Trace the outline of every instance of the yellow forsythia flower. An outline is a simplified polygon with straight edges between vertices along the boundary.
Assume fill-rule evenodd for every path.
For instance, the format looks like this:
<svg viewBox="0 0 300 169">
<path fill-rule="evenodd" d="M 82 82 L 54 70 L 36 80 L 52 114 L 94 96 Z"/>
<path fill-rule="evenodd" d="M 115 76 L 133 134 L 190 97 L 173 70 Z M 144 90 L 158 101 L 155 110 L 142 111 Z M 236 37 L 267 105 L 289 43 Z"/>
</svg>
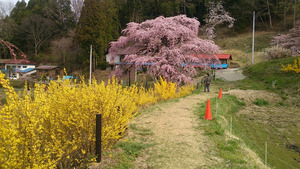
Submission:
<svg viewBox="0 0 300 169">
<path fill-rule="evenodd" d="M 282 66 L 281 71 L 287 72 L 291 72 L 300 73 L 300 59 L 299 57 L 297 62 L 297 59 L 295 59 L 293 64 L 289 64 L 286 66 L 282 64 L 281 66 L 281 68 Z"/>
<path fill-rule="evenodd" d="M 3 105 L 0 110 L 0 168 L 55 168 L 57 163 L 62 163 L 66 166 L 70 166 L 75 163 L 79 164 L 90 157 L 94 155 L 95 143 L 95 121 L 96 114 L 102 114 L 102 151 L 109 149 L 117 141 L 124 136 L 125 131 L 128 127 L 128 123 L 136 114 L 141 107 L 157 103 L 157 101 L 183 96 L 192 93 L 193 87 L 188 85 L 183 87 L 178 87 L 175 83 L 169 82 L 160 77 L 160 81 L 155 83 L 155 88 L 146 90 L 143 86 L 139 88 L 135 85 L 123 88 L 114 77 L 106 85 L 104 82 L 98 83 L 94 80 L 92 84 L 88 85 L 83 80 L 77 84 L 69 80 L 59 81 L 52 81 L 45 92 L 45 84 L 35 84 L 34 88 L 30 92 L 24 91 L 22 95 L 16 93 L 14 89 L 10 84 L 8 80 L 4 78 L 4 74 L 0 73 L 0 83 L 5 90 L 7 97 L 7 104 Z"/>
</svg>

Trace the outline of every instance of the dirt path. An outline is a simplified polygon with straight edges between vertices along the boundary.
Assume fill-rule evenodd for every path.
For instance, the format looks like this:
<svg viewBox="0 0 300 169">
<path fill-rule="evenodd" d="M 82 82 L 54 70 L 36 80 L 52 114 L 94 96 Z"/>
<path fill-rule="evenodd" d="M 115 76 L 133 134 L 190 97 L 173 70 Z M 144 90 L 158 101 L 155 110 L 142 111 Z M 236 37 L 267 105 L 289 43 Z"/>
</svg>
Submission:
<svg viewBox="0 0 300 169">
<path fill-rule="evenodd" d="M 216 70 L 216 78 L 220 78 L 225 80 L 228 81 L 232 81 L 241 80 L 245 78 L 245 77 L 242 73 L 242 72 L 241 68 L 229 68 L 231 69 L 226 69 Z"/>
<path fill-rule="evenodd" d="M 206 168 L 212 160 L 205 155 L 210 151 L 207 147 L 208 141 L 203 135 L 203 131 L 195 129 L 198 127 L 198 117 L 194 114 L 193 109 L 196 103 L 203 102 L 210 98 L 216 97 L 217 93 L 213 92 L 207 93 L 200 93 L 202 94 L 191 95 L 174 102 L 164 103 L 156 105 L 154 109 L 148 113 L 144 113 L 135 120 L 135 124 L 141 128 L 151 129 L 154 134 L 150 136 L 144 141 L 154 143 L 155 145 L 149 149 L 148 153 L 137 159 L 136 168 L 165 168 L 163 169 L 172 168 Z M 213 88 L 212 91 L 216 91 Z"/>
</svg>

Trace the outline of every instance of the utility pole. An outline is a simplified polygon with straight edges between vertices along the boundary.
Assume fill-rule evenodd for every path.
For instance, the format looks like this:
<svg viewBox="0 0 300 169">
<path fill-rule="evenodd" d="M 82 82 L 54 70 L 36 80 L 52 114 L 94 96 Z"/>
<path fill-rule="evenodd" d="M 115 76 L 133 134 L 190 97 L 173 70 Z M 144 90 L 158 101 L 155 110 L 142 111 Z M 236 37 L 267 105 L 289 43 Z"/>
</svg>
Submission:
<svg viewBox="0 0 300 169">
<path fill-rule="evenodd" d="M 267 142 L 265 142 L 265 168 L 267 169 L 268 168 L 267 165 L 268 167 L 267 162 Z"/>
<path fill-rule="evenodd" d="M 254 41 L 255 27 L 255 10 L 253 13 L 253 32 L 252 45 L 252 55 L 251 64 L 253 64 L 254 60 Z"/>
<path fill-rule="evenodd" d="M 135 84 L 137 81 L 137 69 L 135 64 L 134 68 L 135 70 Z"/>
<path fill-rule="evenodd" d="M 90 74 L 89 81 L 90 85 L 92 81 L 91 77 L 92 79 L 92 45 L 90 45 Z"/>
</svg>

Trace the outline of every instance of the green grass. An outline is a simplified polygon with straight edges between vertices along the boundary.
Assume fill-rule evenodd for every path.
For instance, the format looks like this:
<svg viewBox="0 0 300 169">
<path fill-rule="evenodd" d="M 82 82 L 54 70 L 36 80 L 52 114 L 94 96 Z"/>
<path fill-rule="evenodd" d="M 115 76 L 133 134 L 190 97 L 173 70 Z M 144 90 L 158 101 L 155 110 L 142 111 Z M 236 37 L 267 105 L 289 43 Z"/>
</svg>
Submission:
<svg viewBox="0 0 300 169">
<path fill-rule="evenodd" d="M 245 33 L 234 36 L 222 38 L 221 37 L 216 39 L 215 42 L 221 49 L 224 53 L 230 53 L 232 56 L 233 60 L 230 61 L 232 67 L 235 67 L 249 65 L 251 64 L 252 40 L 252 32 L 248 32 L 250 33 Z M 270 47 L 270 43 L 274 35 L 276 35 L 276 32 L 256 32 L 255 35 L 255 52 L 254 63 L 258 63 L 262 61 L 260 57 L 258 57 L 263 50 L 268 47 Z"/>
<path fill-rule="evenodd" d="M 126 154 L 127 154 L 129 159 L 134 160 L 141 152 L 142 151 L 147 148 L 152 146 L 152 144 L 145 144 L 140 142 L 130 141 L 127 141 L 123 142 L 119 142 L 114 146 L 117 148 L 119 147 L 123 149 Z"/>
<path fill-rule="evenodd" d="M 256 99 L 253 103 L 258 106 L 262 106 L 269 105 L 269 102 L 263 99 Z"/>
<path fill-rule="evenodd" d="M 281 64 L 289 64 L 299 57 L 281 59 L 258 63 L 244 68 L 244 73 L 247 77 L 246 79 L 233 82 L 228 82 L 220 80 L 214 81 L 215 85 L 222 87 L 226 90 L 229 85 L 231 89 L 254 90 L 266 90 L 277 94 L 283 100 L 275 104 L 262 98 L 254 101 L 255 106 L 247 105 L 247 110 L 240 113 L 238 108 L 243 108 L 246 103 L 234 101 L 228 102 L 228 96 L 224 95 L 224 99 L 219 101 L 227 104 L 225 105 L 219 105 L 219 109 L 225 111 L 218 111 L 229 123 L 231 116 L 233 120 L 233 127 L 232 131 L 234 135 L 238 136 L 250 149 L 257 153 L 260 158 L 264 161 L 265 153 L 265 141 L 268 145 L 268 164 L 274 168 L 300 168 L 300 155 L 299 151 L 300 143 L 299 125 L 300 115 L 299 116 L 300 108 L 299 98 L 300 84 L 300 75 L 295 73 L 288 73 L 280 71 Z M 208 129 L 205 130 L 208 136 L 212 137 L 217 146 L 219 155 L 225 159 L 235 159 L 234 155 L 228 152 L 234 152 L 239 149 L 235 146 L 229 146 L 229 143 L 221 139 L 226 140 L 225 135 L 219 134 L 224 130 L 228 132 L 229 124 L 224 124 L 221 118 L 216 117 L 214 122 L 210 122 Z M 215 101 L 212 99 L 212 112 L 215 112 Z M 242 165 L 233 162 L 233 168 Z M 276 79 L 275 87 L 271 85 Z M 241 144 L 237 141 L 238 146 Z M 204 117 L 203 113 L 200 117 Z M 203 105 L 203 110 L 206 105 Z M 256 104 L 260 107 L 255 107 Z"/>
<path fill-rule="evenodd" d="M 252 31 L 251 33 L 239 34 L 238 36 L 225 38 L 215 40 L 216 44 L 220 46 L 222 50 L 227 49 L 232 49 L 244 51 L 247 53 L 251 53 L 252 47 Z M 256 32 L 255 37 L 255 51 L 261 51 L 266 48 L 270 46 L 270 43 L 272 39 L 276 34 L 275 32 Z"/>
<path fill-rule="evenodd" d="M 109 156 L 110 153 L 112 155 L 111 159 L 113 159 L 111 163 L 105 164 L 104 163 L 105 168 L 110 169 L 108 168 L 124 169 L 133 168 L 135 167 L 134 163 L 136 158 L 147 148 L 153 146 L 153 144 L 148 144 L 138 141 L 137 141 L 133 138 L 134 139 L 124 141 L 120 141 L 116 144 L 114 146 L 112 149 L 114 151 L 105 154 L 105 156 Z"/>
<path fill-rule="evenodd" d="M 281 64 L 287 65 L 293 63 L 295 59 L 300 58 L 300 57 L 290 57 L 292 58 L 274 60 L 263 62 L 250 66 L 244 68 L 244 74 L 248 76 L 251 79 L 255 81 L 264 85 L 266 89 L 274 91 L 278 93 L 283 92 L 284 92 L 283 89 L 288 90 L 288 94 L 299 94 L 298 90 L 300 89 L 300 79 L 299 74 L 290 72 L 289 73 L 281 71 Z M 273 90 L 272 84 L 276 79 L 275 87 Z"/>
<path fill-rule="evenodd" d="M 245 103 L 240 101 L 235 97 L 231 95 L 224 95 L 222 100 L 211 99 L 211 110 L 213 119 L 212 121 L 202 119 L 205 115 L 206 103 L 201 103 L 197 105 L 196 112 L 201 120 L 199 124 L 199 128 L 200 130 L 204 129 L 205 132 L 204 135 L 208 136 L 212 142 L 214 148 L 220 158 L 225 159 L 217 164 L 213 164 L 212 168 L 217 168 L 226 166 L 226 168 L 248 168 L 257 167 L 245 159 L 244 150 L 240 147 L 242 146 L 242 142 L 236 139 L 226 139 L 229 137 L 224 132 L 229 130 L 228 121 L 226 121 L 220 116 L 231 116 L 242 108 L 244 107 Z M 216 114 L 216 102 L 218 102 L 218 108 L 219 112 L 220 113 Z"/>
<path fill-rule="evenodd" d="M 143 136 L 147 136 L 154 135 L 153 131 L 149 129 L 139 127 L 135 124 L 130 124 L 130 129 L 135 131 L 135 133 L 137 133 L 139 135 Z"/>
</svg>

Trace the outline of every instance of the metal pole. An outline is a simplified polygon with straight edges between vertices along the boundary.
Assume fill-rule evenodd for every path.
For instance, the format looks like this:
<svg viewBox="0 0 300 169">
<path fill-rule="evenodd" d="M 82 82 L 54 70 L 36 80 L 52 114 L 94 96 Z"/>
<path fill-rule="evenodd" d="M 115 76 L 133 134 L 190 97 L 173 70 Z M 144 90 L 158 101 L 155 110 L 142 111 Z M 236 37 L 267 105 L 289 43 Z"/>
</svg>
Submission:
<svg viewBox="0 0 300 169">
<path fill-rule="evenodd" d="M 137 69 L 135 64 L 135 84 L 137 81 Z"/>
<path fill-rule="evenodd" d="M 254 42 L 255 28 L 255 10 L 253 13 L 253 32 L 252 45 L 252 55 L 251 64 L 253 64 L 254 60 Z"/>
<path fill-rule="evenodd" d="M 216 117 L 217 115 L 218 105 L 217 98 L 216 96 Z"/>
<path fill-rule="evenodd" d="M 147 73 L 146 76 L 146 89 L 148 89 L 148 82 Z"/>
<path fill-rule="evenodd" d="M 102 128 L 102 121 L 101 123 L 102 115 L 100 114 L 96 114 L 96 159 L 98 163 L 101 161 L 101 138 L 102 130 L 101 132 Z"/>
<path fill-rule="evenodd" d="M 131 84 L 130 75 L 131 71 L 129 69 L 129 87 Z"/>
<path fill-rule="evenodd" d="M 265 165 L 266 169 L 267 169 L 267 142 L 265 142 Z"/>
<path fill-rule="evenodd" d="M 232 118 L 231 116 L 230 127 L 230 139 L 232 136 Z"/>
<path fill-rule="evenodd" d="M 90 45 L 90 72 L 89 83 L 91 84 L 92 81 L 91 76 L 92 78 L 92 45 Z"/>
</svg>

